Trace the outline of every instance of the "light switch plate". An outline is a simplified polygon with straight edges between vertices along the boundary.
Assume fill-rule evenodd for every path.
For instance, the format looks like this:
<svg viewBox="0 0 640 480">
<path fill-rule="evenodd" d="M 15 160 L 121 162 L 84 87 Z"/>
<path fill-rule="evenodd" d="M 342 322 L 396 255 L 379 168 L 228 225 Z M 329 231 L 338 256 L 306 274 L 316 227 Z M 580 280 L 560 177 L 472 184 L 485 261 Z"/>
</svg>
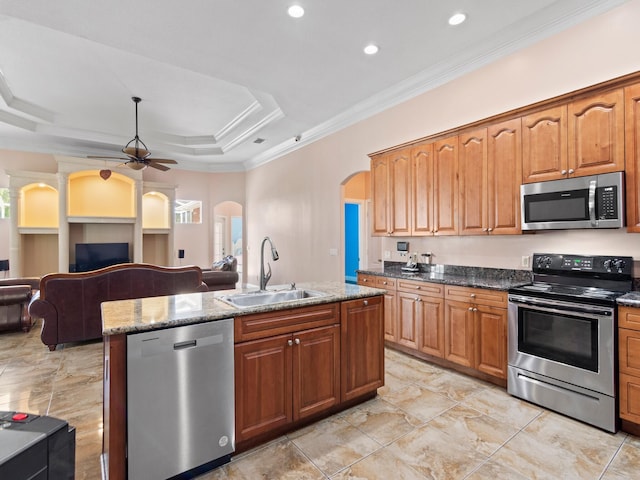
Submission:
<svg viewBox="0 0 640 480">
<path fill-rule="evenodd" d="M 530 265 L 530 257 L 528 256 L 522 256 L 521 259 L 521 266 L 524 267 L 529 267 Z"/>
</svg>

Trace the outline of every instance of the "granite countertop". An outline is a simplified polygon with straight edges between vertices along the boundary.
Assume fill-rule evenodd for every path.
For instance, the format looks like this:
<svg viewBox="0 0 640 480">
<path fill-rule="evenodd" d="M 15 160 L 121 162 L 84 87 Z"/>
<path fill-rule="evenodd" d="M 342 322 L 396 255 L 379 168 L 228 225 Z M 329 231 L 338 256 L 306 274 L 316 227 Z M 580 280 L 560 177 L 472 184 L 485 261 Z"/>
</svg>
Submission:
<svg viewBox="0 0 640 480">
<path fill-rule="evenodd" d="M 532 280 L 531 272 L 523 270 L 514 270 L 490 268 L 447 265 L 433 265 L 419 264 L 420 271 L 416 273 L 406 273 L 401 270 L 403 263 L 391 262 L 385 262 L 383 271 L 376 271 L 358 270 L 359 273 L 403 279 L 462 286 L 484 288 L 498 290 L 507 290 L 513 287 L 529 284 Z"/>
<path fill-rule="evenodd" d="M 617 298 L 617 303 L 620 305 L 634 307 L 640 307 L 640 291 L 633 291 Z"/>
<path fill-rule="evenodd" d="M 255 289 L 241 289 L 205 292 L 105 302 L 101 304 L 103 336 L 127 333 L 132 333 L 211 321 L 251 314 L 268 312 L 304 306 L 316 305 L 369 297 L 384 294 L 386 290 L 336 282 L 318 282 L 312 283 L 297 284 L 296 289 L 315 290 L 325 293 L 325 296 L 308 298 L 280 303 L 242 308 L 237 308 L 222 301 L 220 296 L 257 290 Z M 290 290 L 290 285 L 270 286 L 269 290 Z"/>
</svg>

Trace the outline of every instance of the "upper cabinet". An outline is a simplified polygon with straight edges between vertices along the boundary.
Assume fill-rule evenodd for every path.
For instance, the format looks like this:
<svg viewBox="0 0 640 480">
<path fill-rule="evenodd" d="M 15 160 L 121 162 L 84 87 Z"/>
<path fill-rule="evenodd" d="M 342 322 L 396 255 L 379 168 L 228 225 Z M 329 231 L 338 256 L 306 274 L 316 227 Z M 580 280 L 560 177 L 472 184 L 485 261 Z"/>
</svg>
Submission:
<svg viewBox="0 0 640 480">
<path fill-rule="evenodd" d="M 433 182 L 434 196 L 434 222 L 433 235 L 457 235 L 458 185 L 458 137 L 454 136 L 434 142 Z"/>
<path fill-rule="evenodd" d="M 434 195 L 433 172 L 433 143 L 430 143 L 414 147 L 411 152 L 412 166 L 411 172 L 412 188 L 412 236 L 418 236 L 433 235 L 434 225 Z"/>
<path fill-rule="evenodd" d="M 372 158 L 371 163 L 371 170 L 373 197 L 373 235 L 407 236 L 411 234 L 410 220 L 411 216 L 411 199 L 410 152 L 408 148 L 393 153 Z"/>
<path fill-rule="evenodd" d="M 459 135 L 459 233 L 463 235 L 483 234 L 488 232 L 487 185 L 488 160 L 487 151 L 487 128 Z"/>
<path fill-rule="evenodd" d="M 640 84 L 636 84 L 625 88 L 624 94 L 625 98 L 625 133 L 626 155 L 626 169 L 625 173 L 626 181 L 627 230 L 630 232 L 640 233 Z"/>
<path fill-rule="evenodd" d="M 624 170 L 624 114 L 623 89 L 618 89 L 613 91 L 591 96 L 568 104 L 534 113 L 523 117 L 523 183 L 529 183 L 564 178 L 574 176 L 584 176 Z"/>
</svg>

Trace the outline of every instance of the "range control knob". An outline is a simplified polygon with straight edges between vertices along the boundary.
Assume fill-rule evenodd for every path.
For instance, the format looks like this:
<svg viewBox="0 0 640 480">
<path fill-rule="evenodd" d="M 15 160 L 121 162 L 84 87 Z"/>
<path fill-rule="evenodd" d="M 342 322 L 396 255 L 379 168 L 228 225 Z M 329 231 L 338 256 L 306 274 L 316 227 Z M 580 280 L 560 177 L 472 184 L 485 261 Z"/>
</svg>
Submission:
<svg viewBox="0 0 640 480">
<path fill-rule="evenodd" d="M 548 256 L 543 256 L 538 258 L 537 262 L 537 266 L 540 268 L 550 268 L 551 266 L 551 258 Z"/>
<path fill-rule="evenodd" d="M 611 271 L 612 261 L 611 259 L 608 259 L 603 262 L 603 264 L 604 268 L 609 272 Z"/>
<path fill-rule="evenodd" d="M 613 264 L 613 268 L 617 270 L 619 272 L 617 273 L 622 273 L 625 266 L 626 266 L 626 262 L 624 260 L 620 259 L 614 259 L 612 263 Z"/>
</svg>

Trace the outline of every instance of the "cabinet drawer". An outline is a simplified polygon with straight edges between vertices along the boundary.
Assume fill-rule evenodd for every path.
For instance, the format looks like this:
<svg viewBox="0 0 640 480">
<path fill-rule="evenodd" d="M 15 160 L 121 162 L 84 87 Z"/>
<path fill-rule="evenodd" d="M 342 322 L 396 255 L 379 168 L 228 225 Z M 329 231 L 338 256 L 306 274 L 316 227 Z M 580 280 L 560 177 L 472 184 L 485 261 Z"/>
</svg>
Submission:
<svg viewBox="0 0 640 480">
<path fill-rule="evenodd" d="M 357 283 L 360 285 L 369 286 L 374 287 L 376 282 L 377 276 L 359 273 L 357 275 Z"/>
<path fill-rule="evenodd" d="M 633 330 L 640 331 L 640 308 L 636 308 L 623 306 L 618 307 L 618 316 L 619 320 L 618 324 L 620 328 L 625 328 Z"/>
<path fill-rule="evenodd" d="M 640 332 L 623 328 L 619 328 L 619 364 L 620 372 L 640 376 Z"/>
<path fill-rule="evenodd" d="M 421 295 L 436 297 L 443 297 L 444 291 L 444 285 L 440 284 L 419 281 L 399 279 L 397 285 L 398 291 L 402 291 L 410 293 L 418 293 Z"/>
<path fill-rule="evenodd" d="M 394 291 L 396 290 L 397 281 L 395 278 L 385 277 L 375 277 L 375 287 L 378 288 Z"/>
<path fill-rule="evenodd" d="M 493 306 L 501 308 L 507 308 L 507 292 L 503 291 L 480 288 L 453 286 L 446 286 L 445 291 L 445 298 L 448 300 L 452 300 L 489 306 Z"/>
<path fill-rule="evenodd" d="M 330 325 L 339 323 L 339 302 L 321 305 L 283 310 L 273 312 L 247 315 L 235 318 L 234 329 L 235 343 L 289 333 L 296 331 Z"/>
</svg>

